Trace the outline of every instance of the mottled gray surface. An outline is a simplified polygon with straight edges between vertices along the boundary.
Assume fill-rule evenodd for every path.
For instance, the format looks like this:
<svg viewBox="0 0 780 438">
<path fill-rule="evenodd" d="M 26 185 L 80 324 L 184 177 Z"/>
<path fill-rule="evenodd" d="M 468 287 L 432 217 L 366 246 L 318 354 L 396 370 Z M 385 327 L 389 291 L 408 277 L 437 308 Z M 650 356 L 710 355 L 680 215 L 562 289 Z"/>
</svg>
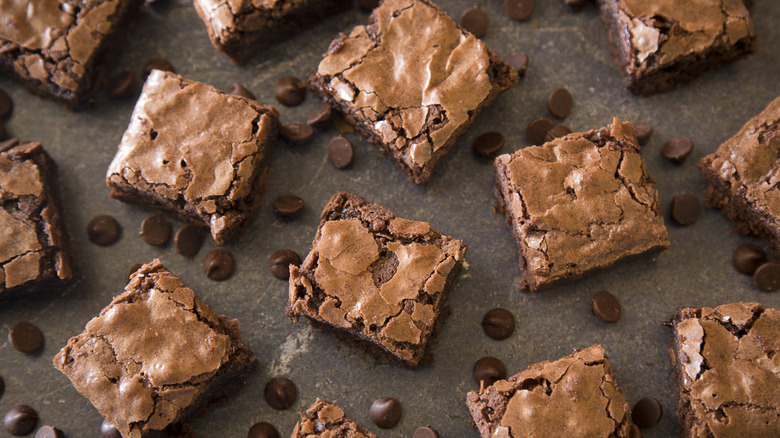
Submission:
<svg viewBox="0 0 780 438">
<path fill-rule="evenodd" d="M 528 145 L 524 129 L 531 119 L 546 114 L 545 99 L 553 87 L 566 86 L 575 97 L 575 109 L 564 123 L 575 131 L 604 126 L 615 116 L 651 123 L 656 131 L 643 152 L 650 174 L 656 178 L 666 218 L 672 198 L 687 192 L 702 197 L 705 186 L 693 163 L 712 151 L 779 94 L 780 2 L 758 0 L 754 14 L 760 49 L 755 55 L 707 74 L 681 89 L 642 99 L 624 89 L 594 7 L 572 14 L 560 0 L 540 0 L 531 20 L 520 23 L 506 18 L 499 0 L 475 0 L 490 15 L 491 27 L 484 41 L 502 56 L 521 49 L 531 57 L 527 75 L 486 110 L 440 165 L 426 187 L 413 186 L 397 167 L 356 134 L 349 135 L 357 150 L 353 167 L 338 171 L 327 160 L 324 148 L 335 131 L 318 134 L 310 144 L 293 147 L 281 142 L 274 157 L 266 202 L 240 242 L 227 248 L 235 254 L 238 267 L 233 279 L 219 283 L 206 279 L 199 265 L 204 255 L 216 246 L 210 240 L 192 260 L 179 256 L 172 247 L 156 248 L 143 243 L 137 232 L 147 212 L 109 199 L 103 178 L 131 114 L 134 99 L 119 102 L 100 97 L 94 110 L 72 113 L 50 100 L 37 98 L 9 78 L 0 78 L 0 86 L 13 96 L 16 110 L 6 125 L 12 136 L 41 141 L 60 166 L 58 182 L 81 273 L 65 292 L 0 304 L 0 373 L 8 387 L 0 400 L 0 414 L 22 402 L 38 410 L 42 424 L 54 424 L 72 437 L 99 437 L 100 416 L 50 364 L 57 351 L 122 290 L 128 266 L 158 257 L 216 311 L 239 319 L 245 341 L 258 355 L 261 366 L 231 403 L 214 409 L 194 423 L 199 437 L 242 437 L 255 421 L 270 421 L 287 437 L 299 415 L 319 396 L 338 403 L 356 421 L 385 437 L 410 437 L 417 426 L 431 424 L 445 437 L 477 437 L 463 402 L 466 392 L 476 388 L 470 374 L 474 361 L 488 354 L 504 360 L 511 374 L 536 361 L 557 358 L 597 342 L 604 345 L 630 404 L 648 395 L 658 398 L 666 409 L 661 424 L 644 432 L 645 437 L 668 437 L 676 434 L 675 402 L 668 353 L 670 334 L 662 325 L 679 306 L 711 306 L 734 301 L 757 301 L 768 306 L 780 307 L 780 295 L 760 292 L 749 277 L 737 273 L 730 264 L 732 249 L 753 239 L 730 233 L 730 222 L 716 210 L 705 209 L 698 223 L 683 228 L 667 221 L 672 247 L 662 253 L 641 257 L 581 281 L 531 295 L 514 289 L 520 275 L 516 244 L 502 216 L 493 214 L 493 168 L 488 161 L 475 158 L 470 147 L 475 136 L 492 129 L 506 134 L 508 152 Z M 412 370 L 381 362 L 301 323 L 293 324 L 285 317 L 286 283 L 271 277 L 266 262 L 273 251 L 287 246 L 305 256 L 316 228 L 319 212 L 331 194 L 346 189 L 387 207 L 403 217 L 430 222 L 436 228 L 468 243 L 468 266 L 449 298 L 453 311 L 434 346 L 436 364 Z M 244 83 L 262 102 L 274 104 L 273 85 L 280 76 L 309 74 L 334 36 L 366 21 L 367 14 L 355 8 L 261 54 L 247 66 L 234 66 L 212 48 L 201 21 L 188 0 L 159 0 L 130 34 L 117 66 L 137 71 L 153 56 L 166 56 L 182 75 L 227 90 L 235 80 Z M 35 323 L 45 334 L 45 347 L 38 355 L 25 355 L 11 348 L 4 333 L 21 319 Z M 89 219 L 100 213 L 113 214 L 125 229 L 119 243 L 105 249 L 88 243 L 85 231 Z M 280 374 L 290 377 L 298 385 L 299 398 L 289 411 L 274 411 L 262 398 L 267 378 Z M 506 341 L 489 340 L 478 324 L 486 311 L 501 305 L 516 314 L 519 329 Z M 371 401 L 385 394 L 399 399 L 405 408 L 402 422 L 390 431 L 378 430 L 367 417 Z M 601 288 L 613 292 L 623 304 L 624 319 L 613 325 L 602 324 L 589 310 L 590 297 Z M 661 144 L 675 135 L 690 135 L 697 147 L 684 165 L 672 164 L 660 155 Z M 270 200 L 290 192 L 306 200 L 304 215 L 288 224 L 274 217 Z M 284 122 L 303 121 L 320 103 L 311 94 L 297 109 L 277 105 Z M 464 0 L 440 1 L 442 7 L 454 17 L 475 3 Z"/>
</svg>

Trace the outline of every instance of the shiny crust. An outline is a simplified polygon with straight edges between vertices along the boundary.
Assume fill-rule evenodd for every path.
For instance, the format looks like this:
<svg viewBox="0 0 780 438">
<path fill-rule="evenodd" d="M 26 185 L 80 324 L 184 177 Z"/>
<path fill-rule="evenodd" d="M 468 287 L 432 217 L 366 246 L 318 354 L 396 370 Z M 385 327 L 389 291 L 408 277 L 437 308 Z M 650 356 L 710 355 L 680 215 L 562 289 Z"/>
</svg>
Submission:
<svg viewBox="0 0 780 438">
<path fill-rule="evenodd" d="M 296 424 L 290 438 L 378 438 L 376 435 L 361 427 L 349 418 L 339 407 L 332 403 L 318 398 Z"/>
</svg>

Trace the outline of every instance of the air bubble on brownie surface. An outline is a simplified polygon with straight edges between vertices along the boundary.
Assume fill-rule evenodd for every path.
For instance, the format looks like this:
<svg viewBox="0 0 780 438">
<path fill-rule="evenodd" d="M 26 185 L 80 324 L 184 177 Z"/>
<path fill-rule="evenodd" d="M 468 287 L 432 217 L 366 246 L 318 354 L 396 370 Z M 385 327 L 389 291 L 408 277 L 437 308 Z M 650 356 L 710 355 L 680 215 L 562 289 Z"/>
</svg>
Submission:
<svg viewBox="0 0 780 438">
<path fill-rule="evenodd" d="M 185 160 L 183 158 L 180 162 L 180 166 L 183 168 L 186 168 L 187 166 L 187 164 Z"/>
<path fill-rule="evenodd" d="M 156 130 L 152 129 L 150 131 L 150 136 L 151 140 L 155 140 L 157 138 L 158 134 L 158 132 Z"/>
<path fill-rule="evenodd" d="M 396 273 L 399 263 L 397 256 L 392 251 L 386 251 L 371 265 L 372 275 L 374 283 L 377 288 L 381 288 L 382 285 L 390 280 Z"/>
</svg>

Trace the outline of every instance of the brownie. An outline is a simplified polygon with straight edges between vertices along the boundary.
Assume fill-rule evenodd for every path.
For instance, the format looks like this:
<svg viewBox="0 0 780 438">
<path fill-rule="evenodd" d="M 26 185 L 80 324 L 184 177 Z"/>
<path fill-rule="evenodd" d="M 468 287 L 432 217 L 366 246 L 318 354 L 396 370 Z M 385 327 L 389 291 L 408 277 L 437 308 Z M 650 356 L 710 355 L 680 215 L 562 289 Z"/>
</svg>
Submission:
<svg viewBox="0 0 780 438">
<path fill-rule="evenodd" d="M 347 416 L 344 411 L 334 404 L 328 401 L 324 400 L 318 398 L 312 406 L 307 410 L 305 415 L 301 415 L 301 419 L 295 426 L 290 438 L 313 438 L 317 437 L 330 438 L 378 438 L 376 435 L 358 425 Z"/>
<path fill-rule="evenodd" d="M 756 50 L 756 37 L 750 15 L 742 0 L 702 0 L 694 2 L 687 0 L 598 0 L 600 15 L 612 47 L 612 52 L 624 77 L 625 86 L 635 94 L 645 95 L 668 90 L 693 79 L 709 69 L 748 55 Z"/>
<path fill-rule="evenodd" d="M 356 128 L 385 154 L 389 154 L 413 182 L 423 184 L 429 179 L 437 162 L 447 153 L 472 122 L 475 116 L 501 92 L 519 81 L 518 73 L 473 35 L 460 27 L 438 7 L 428 0 L 385 0 L 373 11 L 368 26 L 356 26 L 348 36 L 343 35 L 333 41 L 310 81 L 312 87 L 338 112 L 355 121 Z"/>
<path fill-rule="evenodd" d="M 437 334 L 439 322 L 449 313 L 444 304 L 448 291 L 458 274 L 467 248 L 462 242 L 434 231 L 429 224 L 400 218 L 381 206 L 369 203 L 352 193 L 337 193 L 326 205 L 310 252 L 300 266 L 290 265 L 288 317 L 296 322 L 301 315 L 307 317 L 315 328 L 326 328 L 340 338 L 369 352 L 403 365 L 412 367 L 432 360 L 428 342 Z"/>
<path fill-rule="evenodd" d="M 304 29 L 316 24 L 325 18 L 351 8 L 352 0 L 266 0 L 261 2 L 249 0 L 194 0 L 193 3 L 198 14 L 205 24 L 211 41 L 215 48 L 226 55 L 235 63 L 242 63 L 255 56 L 273 43 L 281 41 Z"/>
<path fill-rule="evenodd" d="M 81 334 L 71 338 L 54 359 L 54 366 L 66 375 L 77 390 L 88 399 L 102 415 L 118 429 L 125 438 L 136 438 L 145 436 L 153 431 L 176 430 L 189 419 L 212 403 L 228 398 L 243 386 L 247 373 L 258 365 L 255 356 L 241 340 L 237 322 L 217 314 L 156 259 L 134 273 L 124 291 L 88 323 Z"/>
<path fill-rule="evenodd" d="M 19 143 L 15 140 L 0 143 L 0 301 L 37 291 L 58 289 L 74 276 L 73 252 L 62 215 L 56 188 L 56 165 L 45 151 L 40 143 L 34 142 Z"/>
<path fill-rule="evenodd" d="M 130 124 L 122 138 L 118 151 L 107 171 L 107 185 L 112 188 L 111 197 L 157 211 L 174 215 L 191 223 L 209 227 L 215 243 L 222 245 L 238 236 L 240 232 L 255 215 L 267 183 L 268 167 L 279 127 L 278 114 L 274 108 L 244 97 L 226 94 L 206 84 L 185 79 L 173 73 L 155 70 L 149 76 L 133 112 Z"/>
<path fill-rule="evenodd" d="M 751 233 L 759 236 L 766 240 L 776 257 L 780 257 L 780 171 L 779 152 L 777 144 L 780 139 L 780 96 L 768 105 L 764 111 L 746 123 L 739 132 L 721 145 L 716 152 L 701 159 L 697 165 L 708 185 L 706 192 L 706 201 L 709 206 L 721 209 L 734 223 L 736 230 L 746 234 Z"/>
<path fill-rule="evenodd" d="M 90 103 L 103 74 L 105 63 L 119 48 L 117 42 L 126 37 L 129 24 L 139 15 L 143 0 L 44 0 L 12 1 L 0 2 L 0 69 L 21 80 L 36 93 L 54 98 L 73 108 L 82 107 Z"/>
<path fill-rule="evenodd" d="M 675 379 L 678 392 L 678 413 L 681 436 L 685 438 L 700 437 L 780 437 L 780 396 L 776 390 L 780 385 L 778 361 L 780 348 L 780 311 L 754 303 L 734 303 L 711 308 L 705 307 L 699 308 L 689 307 L 680 309 L 672 320 Z"/>
<path fill-rule="evenodd" d="M 533 292 L 565 278 L 575 278 L 595 269 L 606 267 L 626 257 L 670 246 L 653 183 L 645 168 L 633 126 L 615 118 L 607 127 L 582 133 L 573 133 L 538 146 L 529 147 L 496 158 L 496 195 L 519 244 L 523 274 L 519 287 Z"/>
<path fill-rule="evenodd" d="M 467 393 L 466 403 L 475 424 L 483 438 L 558 437 L 571 435 L 593 437 L 639 437 L 638 429 L 633 425 L 629 406 L 601 346 L 595 345 L 552 362 L 544 361 L 530 365 L 526 370 L 486 387 L 481 386 L 479 390 Z"/>
</svg>

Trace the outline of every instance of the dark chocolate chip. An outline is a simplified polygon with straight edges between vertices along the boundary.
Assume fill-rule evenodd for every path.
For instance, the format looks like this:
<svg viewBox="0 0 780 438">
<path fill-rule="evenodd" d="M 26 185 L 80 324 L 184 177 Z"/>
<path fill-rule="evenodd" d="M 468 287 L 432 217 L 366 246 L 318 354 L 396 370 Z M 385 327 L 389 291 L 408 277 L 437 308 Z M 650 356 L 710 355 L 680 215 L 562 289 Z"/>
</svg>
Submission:
<svg viewBox="0 0 780 438">
<path fill-rule="evenodd" d="M 350 165 L 353 159 L 354 153 L 353 146 L 349 140 L 342 136 L 337 136 L 330 141 L 328 145 L 327 152 L 329 161 L 337 168 L 344 168 Z"/>
<path fill-rule="evenodd" d="M 204 234 L 201 227 L 191 224 L 184 224 L 176 232 L 174 236 L 174 243 L 177 253 L 185 257 L 192 257 L 198 253 L 202 245 L 204 238 Z"/>
<path fill-rule="evenodd" d="M 771 292 L 776 291 L 780 288 L 780 263 L 772 262 L 767 262 L 760 265 L 754 272 L 753 276 L 755 284 L 762 290 Z"/>
<path fill-rule="evenodd" d="M 593 297 L 591 303 L 591 311 L 601 320 L 608 323 L 613 323 L 620 320 L 622 313 L 621 305 L 616 297 L 607 291 L 598 291 Z"/>
<path fill-rule="evenodd" d="M 532 15 L 535 5 L 535 0 L 504 0 L 504 7 L 505 11 L 510 18 L 517 20 L 527 20 Z"/>
<path fill-rule="evenodd" d="M 439 438 L 438 432 L 430 426 L 423 426 L 416 429 L 413 435 L 413 438 Z"/>
<path fill-rule="evenodd" d="M 131 276 L 142 267 L 142 264 L 138 263 L 131 265 L 127 272 L 126 278 L 126 282 L 128 282 L 129 283 Z"/>
<path fill-rule="evenodd" d="M 481 323 L 484 331 L 491 338 L 497 340 L 502 340 L 508 338 L 514 332 L 516 324 L 513 314 L 507 310 L 502 308 L 495 308 L 488 311 L 484 316 Z"/>
<path fill-rule="evenodd" d="M 487 132 L 477 137 L 474 142 L 473 146 L 474 152 L 478 155 L 488 157 L 494 157 L 503 147 L 505 143 L 505 138 L 501 133 L 495 132 Z"/>
<path fill-rule="evenodd" d="M 88 238 L 93 243 L 100 246 L 108 246 L 114 244 L 119 238 L 121 234 L 121 228 L 118 222 L 112 216 L 106 215 L 98 215 L 89 222 L 87 229 Z"/>
<path fill-rule="evenodd" d="M 269 380 L 264 389 L 264 396 L 269 405 L 273 408 L 279 410 L 285 410 L 291 407 L 294 403 L 297 397 L 297 390 L 293 382 L 287 378 L 280 375 Z"/>
<path fill-rule="evenodd" d="M 5 117 L 10 115 L 13 109 L 13 102 L 10 96 L 0 87 L 0 117 Z"/>
<path fill-rule="evenodd" d="M 289 279 L 289 265 L 301 266 L 301 259 L 299 255 L 293 251 L 288 249 L 281 249 L 272 254 L 269 260 L 270 271 L 274 277 L 283 280 Z"/>
<path fill-rule="evenodd" d="M 303 210 L 305 203 L 300 197 L 293 195 L 285 195 L 274 200 L 273 204 L 274 212 L 283 218 L 289 219 L 295 216 Z"/>
<path fill-rule="evenodd" d="M 116 427 L 112 423 L 107 420 L 103 420 L 100 429 L 101 434 L 101 438 L 122 438 L 120 433 Z"/>
<path fill-rule="evenodd" d="M 307 124 L 313 127 L 320 129 L 327 129 L 330 123 L 332 115 L 332 110 L 329 104 L 324 103 L 316 110 L 311 114 L 307 120 Z"/>
<path fill-rule="evenodd" d="M 34 437 L 37 438 L 64 438 L 63 432 L 56 428 L 52 426 L 44 426 L 39 428 Z"/>
<path fill-rule="evenodd" d="M 12 347 L 19 351 L 27 353 L 34 352 L 42 346 L 43 340 L 43 336 L 39 328 L 28 322 L 18 322 L 10 328 L 8 338 Z"/>
<path fill-rule="evenodd" d="M 228 94 L 233 95 L 240 96 L 249 99 L 256 100 L 255 95 L 241 84 L 242 83 L 235 82 L 232 86 L 228 92 Z"/>
<path fill-rule="evenodd" d="M 527 69 L 529 59 L 526 53 L 522 52 L 515 52 L 505 58 L 505 62 L 515 69 L 520 76 L 524 75 Z"/>
<path fill-rule="evenodd" d="M 367 11 L 371 11 L 377 7 L 378 7 L 380 0 L 359 0 L 359 5 L 360 3 L 361 8 Z"/>
<path fill-rule="evenodd" d="M 312 127 L 307 124 L 295 123 L 284 125 L 281 129 L 281 135 L 288 141 L 294 144 L 302 144 L 307 142 L 313 138 L 314 134 Z"/>
<path fill-rule="evenodd" d="M 631 124 L 635 128 L 637 132 L 636 137 L 640 145 L 644 145 L 647 143 L 653 132 L 653 128 L 648 124 L 640 122 Z"/>
<path fill-rule="evenodd" d="M 250 428 L 248 433 L 247 438 L 279 438 L 279 434 L 276 428 L 272 425 L 266 422 L 260 422 L 255 424 Z"/>
<path fill-rule="evenodd" d="M 699 218 L 701 211 L 701 203 L 695 196 L 686 194 L 674 198 L 672 203 L 671 214 L 672 220 L 681 225 L 688 225 L 694 223 Z"/>
<path fill-rule="evenodd" d="M 684 136 L 679 136 L 667 141 L 662 148 L 662 153 L 664 157 L 679 164 L 682 164 L 692 151 L 694 147 L 693 141 L 689 138 Z"/>
<path fill-rule="evenodd" d="M 647 397 L 642 399 L 634 405 L 632 412 L 632 418 L 635 424 L 641 428 L 650 428 L 656 425 L 661 420 L 663 413 L 663 407 L 659 401 L 651 397 Z"/>
<path fill-rule="evenodd" d="M 133 72 L 129 70 L 124 70 L 115 75 L 108 81 L 107 90 L 109 97 L 116 98 L 126 98 L 132 96 L 135 91 L 135 76 Z"/>
<path fill-rule="evenodd" d="M 144 79 L 146 79 L 153 69 L 170 72 L 175 72 L 175 70 L 171 63 L 167 59 L 161 58 L 153 58 L 146 63 L 143 68 Z"/>
<path fill-rule="evenodd" d="M 563 88 L 555 88 L 550 94 L 547 101 L 547 108 L 551 114 L 559 118 L 565 118 L 570 114 L 573 107 L 573 98 L 567 89 Z"/>
<path fill-rule="evenodd" d="M 38 420 L 38 415 L 36 411 L 27 405 L 17 405 L 10 409 L 5 415 L 3 420 L 5 428 L 11 435 L 18 436 L 24 436 L 29 434 L 34 430 Z"/>
<path fill-rule="evenodd" d="M 274 90 L 275 98 L 281 103 L 286 106 L 297 106 L 304 101 L 306 90 L 306 86 L 304 82 L 294 77 L 283 77 L 277 81 Z"/>
<path fill-rule="evenodd" d="M 505 379 L 507 375 L 506 368 L 502 361 L 494 357 L 483 357 L 476 362 L 473 368 L 473 378 L 476 383 L 484 382 L 485 387 L 489 386 L 499 380 Z"/>
<path fill-rule="evenodd" d="M 489 26 L 489 18 L 487 13 L 479 7 L 474 6 L 463 13 L 460 19 L 460 25 L 469 32 L 480 38 L 487 34 Z"/>
<path fill-rule="evenodd" d="M 231 253 L 225 250 L 220 249 L 216 249 L 207 254 L 203 261 L 202 266 L 204 272 L 207 277 L 213 280 L 220 281 L 228 279 L 233 275 L 235 267 L 235 262 Z"/>
<path fill-rule="evenodd" d="M 166 244 L 170 240 L 171 229 L 170 225 L 162 215 L 154 214 L 144 219 L 141 225 L 141 229 L 140 234 L 145 242 L 154 246 L 161 246 Z"/>
<path fill-rule="evenodd" d="M 530 122 L 526 130 L 526 134 L 529 141 L 532 145 L 540 145 L 544 143 L 547 132 L 557 124 L 554 121 L 546 117 L 540 117 Z"/>
<path fill-rule="evenodd" d="M 402 416 L 402 408 L 400 402 L 394 398 L 385 396 L 377 399 L 373 402 L 370 408 L 369 415 L 372 421 L 379 427 L 385 429 L 391 428 L 398 424 Z"/>
<path fill-rule="evenodd" d="M 754 244 L 747 243 L 740 246 L 734 251 L 732 261 L 733 261 L 733 265 L 738 272 L 748 275 L 753 275 L 758 267 L 768 261 L 767 255 L 762 248 Z"/>
<path fill-rule="evenodd" d="M 556 125 L 549 129 L 545 135 L 545 142 L 551 141 L 557 138 L 564 137 L 572 132 L 568 127 L 560 125 Z"/>
</svg>

